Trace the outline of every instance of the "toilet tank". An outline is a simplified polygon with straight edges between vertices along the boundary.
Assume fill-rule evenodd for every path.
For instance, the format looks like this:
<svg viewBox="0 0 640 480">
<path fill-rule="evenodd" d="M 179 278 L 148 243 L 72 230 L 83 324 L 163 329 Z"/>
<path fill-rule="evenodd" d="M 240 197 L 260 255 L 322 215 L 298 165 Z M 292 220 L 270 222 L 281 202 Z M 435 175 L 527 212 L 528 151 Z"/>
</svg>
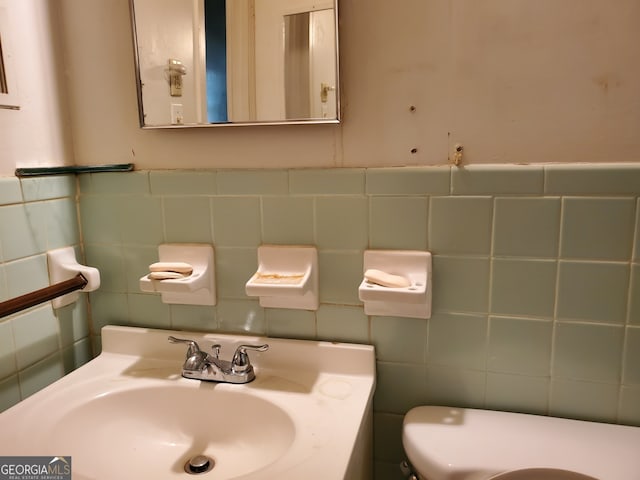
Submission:
<svg viewBox="0 0 640 480">
<path fill-rule="evenodd" d="M 406 414 L 403 425 L 403 443 L 408 459 L 422 478 L 430 480 L 477 480 L 488 479 L 495 475 L 525 469 L 557 469 L 596 478 L 600 480 L 640 480 L 640 428 L 535 415 L 439 406 L 421 406 L 411 410 Z"/>
</svg>

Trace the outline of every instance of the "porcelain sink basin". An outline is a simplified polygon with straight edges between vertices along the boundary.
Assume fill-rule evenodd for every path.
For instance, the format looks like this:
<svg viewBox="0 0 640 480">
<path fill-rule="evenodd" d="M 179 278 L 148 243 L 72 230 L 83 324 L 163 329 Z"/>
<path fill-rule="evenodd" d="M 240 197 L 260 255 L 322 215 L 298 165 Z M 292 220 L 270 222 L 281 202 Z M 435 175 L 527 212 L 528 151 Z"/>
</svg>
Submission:
<svg viewBox="0 0 640 480">
<path fill-rule="evenodd" d="M 55 443 L 58 449 L 66 451 L 81 451 L 88 431 L 92 431 L 91 448 L 110 453 L 93 461 L 100 462 L 99 468 L 114 479 L 120 477 L 119 463 L 113 463 L 113 458 L 135 457 L 136 461 L 128 470 L 139 478 L 160 478 L 168 470 L 180 474 L 184 472 L 184 466 L 195 454 L 221 460 L 215 466 L 217 476 L 236 477 L 258 470 L 273 462 L 284 454 L 293 442 L 295 431 L 292 419 L 279 407 L 258 397 L 234 392 L 220 392 L 211 396 L 210 386 L 202 389 L 160 386 L 125 390 L 99 396 L 65 410 L 64 414 L 54 416 L 41 443 Z M 47 402 L 42 406 L 50 411 L 54 407 Z M 246 462 L 244 457 L 250 457 L 252 462 Z"/>
<path fill-rule="evenodd" d="M 12 433 L 0 437 L 0 450 L 3 455 L 71 456 L 74 480 L 94 480 L 172 478 L 220 480 L 229 479 L 257 480 L 278 478 L 359 479 L 371 478 L 371 404 L 375 380 L 373 347 L 367 346 L 266 338 L 179 332 L 181 336 L 195 339 L 203 348 L 209 343 L 222 343 L 221 357 L 230 356 L 239 343 L 270 343 L 270 349 L 263 353 L 250 353 L 257 378 L 249 384 L 236 385 L 185 379 L 180 375 L 185 349 L 167 342 L 168 331 L 109 326 L 103 329 L 103 352 L 97 358 L 0 415 L 0 431 Z M 185 472 L 185 464 L 198 455 L 210 459 L 210 470 L 196 474 Z"/>
</svg>

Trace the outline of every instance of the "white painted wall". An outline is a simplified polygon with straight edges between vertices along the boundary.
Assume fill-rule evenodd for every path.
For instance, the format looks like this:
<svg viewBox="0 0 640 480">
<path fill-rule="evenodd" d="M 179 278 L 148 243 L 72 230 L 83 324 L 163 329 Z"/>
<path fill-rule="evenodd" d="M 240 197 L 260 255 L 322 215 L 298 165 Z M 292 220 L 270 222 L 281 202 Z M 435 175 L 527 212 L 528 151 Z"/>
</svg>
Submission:
<svg viewBox="0 0 640 480">
<path fill-rule="evenodd" d="M 329 167 L 444 164 L 456 143 L 464 144 L 465 162 L 480 163 L 640 161 L 640 28 L 640 3 L 636 0 L 490 0 L 404 0 L 396 3 L 385 0 L 340 0 L 340 33 L 343 124 L 339 126 L 238 127 L 148 131 L 139 130 L 127 0 L 59 0 L 63 14 L 75 157 L 78 164 L 96 164 L 132 161 L 142 169 L 237 167 Z M 409 111 L 410 104 L 417 107 L 415 114 Z"/>
<path fill-rule="evenodd" d="M 16 167 L 55 166 L 74 163 L 69 119 L 63 75 L 61 50 L 56 32 L 57 16 L 55 2 L 47 0 L 1 0 L 9 20 L 9 32 L 13 56 L 11 64 L 18 88 L 20 110 L 0 109 L 0 176 L 13 176 Z"/>
</svg>

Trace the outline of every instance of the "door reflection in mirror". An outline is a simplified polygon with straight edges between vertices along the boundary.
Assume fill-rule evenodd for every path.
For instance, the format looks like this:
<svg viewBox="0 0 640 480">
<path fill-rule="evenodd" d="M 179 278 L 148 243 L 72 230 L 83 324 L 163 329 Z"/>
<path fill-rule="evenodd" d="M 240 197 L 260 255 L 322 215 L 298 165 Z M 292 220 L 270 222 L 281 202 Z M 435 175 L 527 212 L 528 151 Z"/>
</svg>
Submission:
<svg viewBox="0 0 640 480">
<path fill-rule="evenodd" d="M 207 121 L 212 123 L 228 121 L 227 106 L 227 87 L 226 48 L 226 15 L 225 0 L 205 0 L 205 11 L 206 76 Z"/>
<path fill-rule="evenodd" d="M 306 12 L 285 16 L 285 107 L 287 119 L 312 118 L 335 118 L 336 114 L 335 89 L 336 73 L 332 56 L 335 49 L 335 26 L 333 9 Z M 331 91 L 334 96 L 330 101 Z"/>
<path fill-rule="evenodd" d="M 2 40 L 0 36 L 0 94 L 8 94 L 8 86 L 6 76 L 2 48 Z"/>
<path fill-rule="evenodd" d="M 11 24 L 9 20 L 9 6 L 7 2 L 0 0 L 0 108 L 5 109 L 20 110 L 18 98 L 17 83 L 15 66 L 12 62 L 12 55 L 14 51 L 11 44 Z"/>
</svg>

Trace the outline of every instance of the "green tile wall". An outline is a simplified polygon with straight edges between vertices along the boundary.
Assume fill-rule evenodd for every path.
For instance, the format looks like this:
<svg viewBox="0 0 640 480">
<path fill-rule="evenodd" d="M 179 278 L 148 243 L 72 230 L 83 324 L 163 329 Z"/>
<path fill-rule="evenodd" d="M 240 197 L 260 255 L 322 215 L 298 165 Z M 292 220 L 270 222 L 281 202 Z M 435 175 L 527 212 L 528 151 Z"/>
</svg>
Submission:
<svg viewBox="0 0 640 480">
<path fill-rule="evenodd" d="M 45 251 L 68 246 L 80 247 L 80 234 L 77 216 L 76 181 L 74 176 L 23 179 L 13 178 L 0 178 L 0 302 L 49 285 Z M 0 411 L 6 409 L 90 360 L 92 356 L 86 295 L 73 305 L 53 311 L 50 302 L 0 319 Z"/>
<path fill-rule="evenodd" d="M 93 331 L 107 323 L 254 333 L 278 336 L 373 343 L 377 347 L 378 381 L 375 404 L 377 478 L 397 478 L 395 464 L 401 460 L 400 435 L 402 416 L 410 407 L 429 402 L 540 413 L 640 425 L 640 369 L 636 366 L 640 347 L 640 303 L 639 226 L 640 165 L 522 166 L 498 166 L 300 170 L 137 172 L 133 174 L 104 174 L 81 177 L 81 222 L 92 227 L 85 233 L 87 257 L 104 267 L 105 287 L 92 295 Z M 362 254 L 366 248 L 427 249 L 434 253 L 434 314 L 430 320 L 365 316 L 356 292 L 362 273 Z M 256 268 L 256 247 L 262 243 L 315 244 L 319 250 L 321 307 L 316 313 L 263 308 L 244 295 L 244 284 Z M 210 241 L 216 246 L 219 304 L 214 307 L 165 306 L 157 296 L 139 292 L 136 281 L 162 241 Z"/>
<path fill-rule="evenodd" d="M 378 382 L 374 403 L 376 480 L 400 478 L 396 464 L 403 458 L 400 437 L 403 414 L 416 404 L 443 404 L 520 411 L 640 425 L 640 164 L 609 165 L 489 166 L 349 169 L 162 171 L 79 175 L 79 215 L 87 261 L 102 271 L 102 288 L 89 296 L 92 314 L 89 326 L 73 319 L 63 324 L 45 312 L 16 328 L 16 318 L 0 323 L 0 405 L 13 404 L 26 392 L 33 392 L 44 378 L 60 376 L 76 357 L 67 361 L 50 337 L 57 337 L 58 347 L 80 344 L 77 338 L 90 332 L 99 347 L 99 329 L 106 324 L 127 324 L 163 328 L 254 333 L 275 336 L 370 343 L 376 345 Z M 37 199 L 38 192 L 57 192 L 60 186 L 45 180 L 22 188 L 12 179 L 0 187 L 0 229 L 10 220 L 16 228 L 0 230 L 0 294 L 16 288 L 14 270 L 19 267 L 38 272 L 38 257 L 49 240 L 74 243 L 75 219 L 68 218 L 69 228 L 56 233 L 50 215 L 69 216 L 73 198 Z M 356 291 L 362 275 L 362 254 L 367 248 L 428 249 L 433 253 L 433 315 L 430 320 L 366 316 Z M 317 312 L 265 309 L 244 294 L 244 283 L 256 269 L 256 247 L 263 243 L 310 243 L 319 247 L 320 307 Z M 158 243 L 211 242 L 215 245 L 218 306 L 206 307 L 162 304 L 158 295 L 141 293 L 137 282 L 157 256 Z M 22 352 L 30 338 L 21 331 L 37 324 L 44 338 L 33 352 Z M 29 220 L 38 218 L 48 226 L 42 231 L 30 232 Z M 16 370 L 30 361 L 31 376 L 23 381 Z M 40 358 L 61 358 L 58 370 Z"/>
</svg>

